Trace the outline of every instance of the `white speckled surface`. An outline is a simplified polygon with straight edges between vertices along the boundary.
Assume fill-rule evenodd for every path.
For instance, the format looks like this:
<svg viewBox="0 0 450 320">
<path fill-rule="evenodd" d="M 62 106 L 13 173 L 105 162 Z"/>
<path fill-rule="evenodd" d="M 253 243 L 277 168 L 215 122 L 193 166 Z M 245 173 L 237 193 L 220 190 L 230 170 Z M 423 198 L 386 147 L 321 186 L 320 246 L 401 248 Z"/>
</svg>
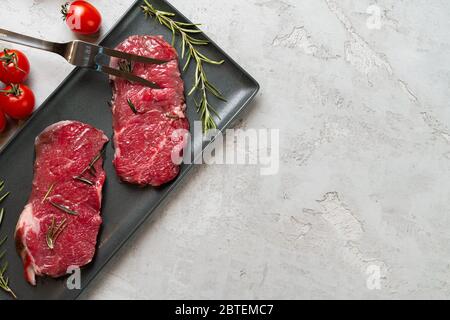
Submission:
<svg viewBox="0 0 450 320">
<path fill-rule="evenodd" d="M 110 263 L 82 297 L 91 299 L 126 298 L 450 298 L 450 87 L 449 2 L 444 0 L 425 1 L 363 0 L 201 0 L 193 1 L 171 0 L 188 18 L 205 24 L 204 30 L 262 84 L 262 91 L 238 125 L 243 128 L 281 128 L 281 167 L 278 175 L 261 177 L 256 166 L 197 166 L 188 180 L 139 231 Z M 1 27 L 61 41 L 72 37 L 61 22 L 57 6 L 65 1 L 43 0 L 26 1 L 2 0 Z M 60 58 L 35 51 L 27 50 L 34 68 L 31 83 L 41 103 L 72 69 Z M 105 32 L 133 1 L 131 0 L 92 0 L 103 13 Z M 372 265 L 380 266 L 382 273 L 381 290 L 368 290 L 366 269 Z M 375 4 L 381 8 L 381 29 L 368 29 L 366 9 Z"/>
</svg>

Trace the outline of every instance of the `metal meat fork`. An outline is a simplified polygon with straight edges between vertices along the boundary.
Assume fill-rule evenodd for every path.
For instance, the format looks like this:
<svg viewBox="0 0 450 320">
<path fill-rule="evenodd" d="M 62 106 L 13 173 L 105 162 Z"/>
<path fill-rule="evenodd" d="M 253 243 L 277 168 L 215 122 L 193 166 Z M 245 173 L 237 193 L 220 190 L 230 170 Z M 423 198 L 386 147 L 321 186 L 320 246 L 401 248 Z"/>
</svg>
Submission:
<svg viewBox="0 0 450 320">
<path fill-rule="evenodd" d="M 65 43 L 58 43 L 46 41 L 6 30 L 0 28 L 0 40 L 56 53 L 62 56 L 71 64 L 79 67 L 88 68 L 114 76 L 123 78 L 132 82 L 135 82 L 156 89 L 161 89 L 157 84 L 137 76 L 127 71 L 111 68 L 108 64 L 103 64 L 98 60 L 102 56 L 114 57 L 126 60 L 129 62 L 133 61 L 135 62 L 153 64 L 163 64 L 169 62 L 163 60 L 155 59 L 127 53 L 95 45 L 82 41 L 77 40 Z"/>
</svg>

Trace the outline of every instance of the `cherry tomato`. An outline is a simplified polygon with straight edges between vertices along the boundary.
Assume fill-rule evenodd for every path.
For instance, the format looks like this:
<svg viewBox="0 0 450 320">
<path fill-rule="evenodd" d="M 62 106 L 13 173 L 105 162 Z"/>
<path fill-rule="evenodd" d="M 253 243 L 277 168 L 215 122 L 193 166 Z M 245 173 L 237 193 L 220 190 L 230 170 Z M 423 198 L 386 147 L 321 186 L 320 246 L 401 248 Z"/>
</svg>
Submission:
<svg viewBox="0 0 450 320">
<path fill-rule="evenodd" d="M 0 105 L 3 112 L 12 118 L 18 120 L 22 120 L 28 118 L 32 113 L 35 106 L 35 97 L 31 89 L 26 86 L 22 84 L 12 84 L 7 86 L 2 90 L 0 90 Z"/>
<path fill-rule="evenodd" d="M 74 1 L 71 3 L 67 3 L 63 5 L 61 11 L 68 26 L 73 32 L 81 34 L 93 34 L 97 32 L 100 28 L 102 20 L 100 12 L 91 4 L 88 1 Z"/>
<path fill-rule="evenodd" d="M 3 112 L 1 110 L 0 112 L 0 133 L 1 133 L 5 130 L 7 122 L 6 118 Z"/>
<path fill-rule="evenodd" d="M 15 83 L 21 83 L 25 81 L 28 77 L 30 70 L 30 66 L 29 62 L 27 58 L 22 52 L 18 50 L 14 50 L 4 49 L 4 51 L 0 53 L 0 81 L 6 84 Z"/>
</svg>

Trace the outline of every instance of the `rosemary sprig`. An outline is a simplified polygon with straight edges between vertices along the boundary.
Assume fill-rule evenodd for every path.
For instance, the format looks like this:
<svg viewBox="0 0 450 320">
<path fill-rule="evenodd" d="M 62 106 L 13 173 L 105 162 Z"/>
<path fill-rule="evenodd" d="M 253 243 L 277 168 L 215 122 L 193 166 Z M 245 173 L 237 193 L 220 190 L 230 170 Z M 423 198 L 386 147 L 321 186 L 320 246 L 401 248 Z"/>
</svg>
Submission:
<svg viewBox="0 0 450 320">
<path fill-rule="evenodd" d="M 136 114 L 138 113 L 138 112 L 135 106 L 131 100 L 132 99 L 127 99 L 127 102 L 129 106 L 135 115 Z"/>
<path fill-rule="evenodd" d="M 67 207 L 60 204 L 56 203 L 52 201 L 50 201 L 50 204 L 54 207 L 68 214 L 73 215 L 77 215 L 79 214 L 75 211 L 74 211 Z"/>
<path fill-rule="evenodd" d="M 0 271 L 0 288 L 11 295 L 14 299 L 17 299 L 17 297 L 13 291 L 9 286 L 9 278 L 4 276 L 6 272 L 8 267 L 8 263 L 6 261 L 5 263 L 1 270 Z"/>
<path fill-rule="evenodd" d="M 8 262 L 5 262 L 3 266 L 0 270 L 0 288 L 11 295 L 14 299 L 17 299 L 17 297 L 9 285 L 9 279 L 10 278 L 6 277 L 6 273 L 8 266 Z M 0 227 L 2 224 L 5 210 L 3 207 L 0 211 Z M 6 235 L 0 242 L 0 248 L 6 242 L 8 237 Z M 5 187 L 5 183 L 4 181 L 0 181 L 0 192 L 3 191 L 4 185 Z M 6 250 L 3 250 L 0 254 L 0 260 L 2 260 L 6 254 Z M 9 193 L 8 191 L 1 199 L 0 202 L 4 200 Z"/>
<path fill-rule="evenodd" d="M 214 117 L 220 118 L 214 108 L 209 101 L 209 93 L 220 99 L 226 101 L 221 92 L 208 80 L 204 66 L 206 64 L 220 65 L 224 63 L 224 60 L 219 61 L 213 60 L 208 57 L 199 51 L 198 46 L 205 46 L 209 44 L 209 41 L 193 36 L 202 32 L 197 28 L 200 24 L 192 24 L 175 21 L 171 18 L 175 16 L 174 13 L 157 10 L 150 4 L 148 0 L 144 0 L 144 3 L 141 8 L 146 16 L 152 16 L 156 18 L 161 25 L 163 25 L 172 31 L 172 45 L 175 46 L 175 37 L 177 33 L 182 39 L 182 46 L 181 58 L 186 60 L 182 71 L 186 71 L 192 61 L 195 61 L 196 65 L 194 76 L 195 82 L 188 95 L 192 95 L 196 91 L 200 99 L 199 103 L 196 100 L 197 111 L 200 115 L 202 122 L 203 131 L 205 132 L 211 129 L 216 129 L 217 127 Z"/>
<path fill-rule="evenodd" d="M 52 223 L 48 229 L 46 236 L 46 241 L 49 248 L 49 249 L 53 250 L 57 239 L 67 226 L 67 219 L 63 219 L 56 227 L 55 217 L 52 218 Z"/>
</svg>

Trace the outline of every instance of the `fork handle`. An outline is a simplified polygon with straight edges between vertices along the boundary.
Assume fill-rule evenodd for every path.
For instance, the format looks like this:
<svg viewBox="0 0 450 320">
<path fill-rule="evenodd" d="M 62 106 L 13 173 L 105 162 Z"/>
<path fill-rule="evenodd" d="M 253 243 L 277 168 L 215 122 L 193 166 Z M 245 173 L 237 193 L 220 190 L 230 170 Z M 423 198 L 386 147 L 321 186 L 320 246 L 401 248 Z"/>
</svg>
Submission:
<svg viewBox="0 0 450 320">
<path fill-rule="evenodd" d="M 62 51 L 62 44 L 47 41 L 32 37 L 24 35 L 14 32 L 3 29 L 0 28 L 0 40 L 8 42 L 26 46 L 38 49 L 52 52 L 62 54 L 61 49 Z"/>
</svg>

